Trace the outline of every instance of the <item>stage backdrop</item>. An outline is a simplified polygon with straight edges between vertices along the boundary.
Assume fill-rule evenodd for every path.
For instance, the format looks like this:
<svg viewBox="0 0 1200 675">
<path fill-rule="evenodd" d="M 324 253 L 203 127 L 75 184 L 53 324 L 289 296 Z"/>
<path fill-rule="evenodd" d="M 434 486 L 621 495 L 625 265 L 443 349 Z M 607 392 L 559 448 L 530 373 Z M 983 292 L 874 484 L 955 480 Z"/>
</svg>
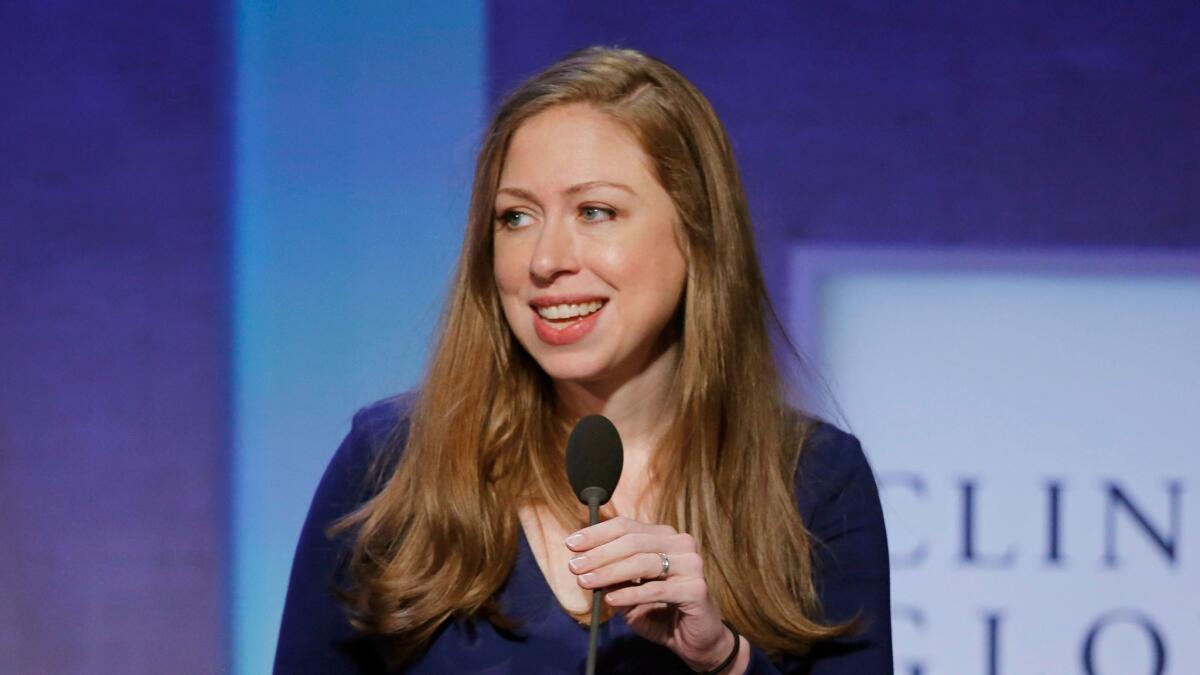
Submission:
<svg viewBox="0 0 1200 675">
<path fill-rule="evenodd" d="M 269 672 L 294 548 L 315 484 L 358 407 L 416 385 L 461 235 L 476 137 L 483 122 L 483 6 L 470 1 L 414 4 L 382 2 L 360 4 L 247 2 L 238 4 L 235 247 L 233 533 L 233 660 L 236 673 Z"/>
<path fill-rule="evenodd" d="M 0 671 L 6 675 L 77 673 L 215 673 L 225 671 L 229 404 L 228 313 L 229 132 L 225 3 L 174 3 L 5 0 L 0 3 Z"/>
<path fill-rule="evenodd" d="M 503 0 L 438 3 L 107 2 L 8 0 L 0 6 L 0 424 L 0 671 L 21 673 L 186 672 L 268 672 L 295 537 L 317 478 L 358 406 L 416 383 L 461 231 L 473 149 L 490 105 L 519 81 L 572 49 L 594 44 L 637 46 L 676 65 L 710 96 L 731 133 L 745 177 L 772 294 L 799 336 L 824 360 L 849 427 L 862 435 L 880 473 L 896 555 L 897 663 L 901 673 L 1195 672 L 1196 613 L 1179 614 L 1195 594 L 1194 433 L 1183 426 L 1195 408 L 1195 257 L 1200 249 L 1200 59 L 1197 3 L 893 2 L 783 3 Z M 913 255 L 864 263 L 863 252 L 898 247 Z"/>
<path fill-rule="evenodd" d="M 1189 626 L 1158 599 L 1185 578 L 1187 505 L 1186 467 L 1158 467 L 1161 455 L 1143 455 L 1146 473 L 1122 478 L 1118 464 L 1071 469 L 1103 431 L 1010 447 L 1013 436 L 995 436 L 957 452 L 976 422 L 1001 406 L 1001 398 L 955 395 L 919 423 L 951 440 L 926 447 L 910 428 L 878 422 L 849 366 L 862 359 L 868 391 L 905 391 L 909 401 L 937 402 L 947 393 L 915 357 L 906 369 L 886 367 L 851 348 L 895 326 L 868 323 L 861 307 L 918 302 L 905 293 L 911 278 L 883 276 L 862 295 L 790 294 L 794 246 L 835 243 L 852 248 L 911 246 L 930 253 L 932 275 L 961 248 L 991 252 L 1070 249 L 1082 256 L 1200 246 L 1196 186 L 1200 181 L 1197 77 L 1200 55 L 1188 45 L 1198 26 L 1197 13 L 1172 4 L 1107 8 L 1032 3 L 995 8 L 991 3 L 750 3 L 734 10 L 722 3 L 496 1 L 458 6 L 441 21 L 414 9 L 323 12 L 265 3 L 245 5 L 239 20 L 238 376 L 236 618 L 239 672 L 258 672 L 268 659 L 293 540 L 312 486 L 355 407 L 413 382 L 461 223 L 472 143 L 488 108 L 515 84 L 570 50 L 592 44 L 633 46 L 660 56 L 686 73 L 710 96 L 732 135 L 747 185 L 772 293 L 796 330 L 814 332 L 851 430 L 861 432 L 881 474 L 897 538 L 897 665 L 903 673 L 1017 673 L 1046 637 L 1045 665 L 1079 670 L 1088 634 L 1093 673 L 1116 673 L 1128 665 L 1154 672 L 1159 632 L 1172 668 L 1195 668 L 1180 637 Z M 1025 313 L 1012 312 L 1011 333 L 962 332 L 962 359 L 984 358 L 962 391 L 986 390 L 994 370 L 1014 374 L 1050 365 L 993 341 L 1021 334 L 1034 343 L 1043 335 L 1069 354 L 1084 332 L 1036 327 L 1072 301 L 1096 307 L 1078 322 L 1130 307 L 1103 303 L 1114 287 L 1139 287 L 1141 276 L 1115 276 L 1095 285 L 1029 281 L 1031 285 L 938 275 L 918 299 L 929 304 L 965 302 L 947 291 L 978 282 L 979 312 L 1015 297 L 1042 298 Z M 1045 509 L 1033 532 L 1015 536 L 999 517 L 1015 502 L 1041 504 L 1058 498 L 1062 580 L 1079 586 L 1165 572 L 1171 576 L 1137 603 L 1102 594 L 1072 612 L 1050 613 L 1036 546 L 1048 536 Z M 1089 428 L 1086 422 L 1020 417 L 1070 398 L 1069 390 L 1052 397 L 1030 381 L 1033 396 L 1003 420 L 1030 430 Z M 1122 571 L 1088 571 L 1109 512 Z M 1145 290 L 1169 309 L 1194 297 L 1185 285 Z M 970 560 L 958 566 L 960 518 L 971 504 Z M 1144 339 L 1155 344 L 1180 329 L 1152 322 Z M 1144 394 L 1169 386 L 1148 375 L 1127 385 Z M 930 350 L 945 350 L 940 324 L 930 323 Z M 947 569 L 957 574 L 944 585 L 921 586 Z M 1186 358 L 1179 346 L 1158 353 L 1166 362 Z M 1105 361 L 1104 348 L 1080 344 L 1093 361 Z M 911 548 L 924 542 L 929 553 L 916 565 Z M 423 249 L 429 227 L 445 238 Z M 1172 437 L 1162 452 L 1176 452 L 1183 439 Z M 406 353 L 389 341 L 412 338 Z M 1137 345 L 1110 354 L 1120 361 Z M 934 460 L 952 451 L 958 463 Z"/>
</svg>

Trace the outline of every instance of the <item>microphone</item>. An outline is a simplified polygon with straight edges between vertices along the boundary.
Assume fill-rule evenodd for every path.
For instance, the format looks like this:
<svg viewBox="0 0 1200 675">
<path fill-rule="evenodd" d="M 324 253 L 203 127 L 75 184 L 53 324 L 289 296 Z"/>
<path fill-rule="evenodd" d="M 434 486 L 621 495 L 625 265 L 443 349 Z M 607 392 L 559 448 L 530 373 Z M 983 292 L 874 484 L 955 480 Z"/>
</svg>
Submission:
<svg viewBox="0 0 1200 675">
<path fill-rule="evenodd" d="M 598 523 L 598 508 L 609 501 L 619 480 L 623 465 L 623 447 L 618 431 L 609 419 L 600 415 L 589 415 L 580 419 L 569 435 L 566 450 L 566 469 L 569 481 L 580 501 L 589 506 L 589 526 Z M 586 670 L 586 675 L 594 675 L 601 604 L 603 592 L 597 589 L 593 594 L 593 598 Z"/>
</svg>

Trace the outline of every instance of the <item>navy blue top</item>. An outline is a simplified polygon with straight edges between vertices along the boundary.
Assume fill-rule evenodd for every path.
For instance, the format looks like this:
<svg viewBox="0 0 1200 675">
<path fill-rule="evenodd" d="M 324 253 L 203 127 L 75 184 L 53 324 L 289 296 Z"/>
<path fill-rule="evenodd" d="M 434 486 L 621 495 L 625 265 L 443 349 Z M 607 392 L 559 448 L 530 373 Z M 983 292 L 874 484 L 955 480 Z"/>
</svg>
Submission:
<svg viewBox="0 0 1200 675">
<path fill-rule="evenodd" d="M 892 672 L 888 559 L 884 524 L 873 474 L 855 437 L 820 422 L 804 446 L 796 493 L 798 506 L 808 530 L 821 542 L 816 549 L 816 584 L 828 620 L 841 621 L 859 614 L 867 623 L 865 630 L 853 637 L 818 645 L 806 656 L 773 661 L 753 645 L 749 673 L 868 674 Z M 293 565 L 275 660 L 275 673 L 319 673 L 330 675 L 400 672 L 386 669 L 376 643 L 353 630 L 330 591 L 347 542 L 327 539 L 323 531 L 333 521 L 357 507 L 372 492 L 365 479 L 369 465 L 386 440 L 406 406 L 403 399 L 392 399 L 357 412 L 351 431 L 331 461 L 319 485 L 300 538 Z M 522 530 L 515 564 L 497 599 L 505 614 L 522 622 L 520 636 L 498 632 L 487 620 L 449 622 L 440 629 L 426 651 L 402 670 L 407 673 L 558 673 L 583 673 L 588 631 L 563 610 L 543 576 Z M 601 626 L 597 673 L 691 673 L 684 663 L 667 649 L 636 636 L 618 614 Z"/>
</svg>

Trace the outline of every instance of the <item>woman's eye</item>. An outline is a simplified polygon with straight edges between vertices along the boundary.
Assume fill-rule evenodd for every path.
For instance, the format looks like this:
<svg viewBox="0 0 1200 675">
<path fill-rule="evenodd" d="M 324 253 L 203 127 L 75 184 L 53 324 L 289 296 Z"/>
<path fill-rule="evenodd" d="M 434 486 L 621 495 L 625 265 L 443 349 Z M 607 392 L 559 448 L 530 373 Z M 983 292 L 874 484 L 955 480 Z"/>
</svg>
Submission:
<svg viewBox="0 0 1200 675">
<path fill-rule="evenodd" d="M 497 219 L 498 223 L 511 229 L 519 228 L 529 224 L 530 220 L 530 215 L 519 211 L 510 211 L 503 212 Z"/>
<path fill-rule="evenodd" d="M 615 211 L 609 208 L 589 206 L 585 206 L 580 209 L 580 213 L 584 221 L 593 222 L 597 222 L 609 220 L 615 218 Z"/>
</svg>

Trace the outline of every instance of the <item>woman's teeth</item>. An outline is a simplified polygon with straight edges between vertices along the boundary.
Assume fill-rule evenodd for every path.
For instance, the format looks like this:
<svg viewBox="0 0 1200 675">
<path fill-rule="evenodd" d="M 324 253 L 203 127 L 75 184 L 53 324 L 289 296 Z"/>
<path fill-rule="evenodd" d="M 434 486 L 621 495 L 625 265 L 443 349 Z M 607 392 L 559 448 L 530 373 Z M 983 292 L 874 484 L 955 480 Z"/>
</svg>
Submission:
<svg viewBox="0 0 1200 675">
<path fill-rule="evenodd" d="M 552 320 L 564 320 L 577 318 L 588 315 L 597 311 L 605 304 L 601 301 L 593 301 L 588 303 L 576 304 L 562 304 L 535 308 L 537 312 L 543 319 Z"/>
</svg>

